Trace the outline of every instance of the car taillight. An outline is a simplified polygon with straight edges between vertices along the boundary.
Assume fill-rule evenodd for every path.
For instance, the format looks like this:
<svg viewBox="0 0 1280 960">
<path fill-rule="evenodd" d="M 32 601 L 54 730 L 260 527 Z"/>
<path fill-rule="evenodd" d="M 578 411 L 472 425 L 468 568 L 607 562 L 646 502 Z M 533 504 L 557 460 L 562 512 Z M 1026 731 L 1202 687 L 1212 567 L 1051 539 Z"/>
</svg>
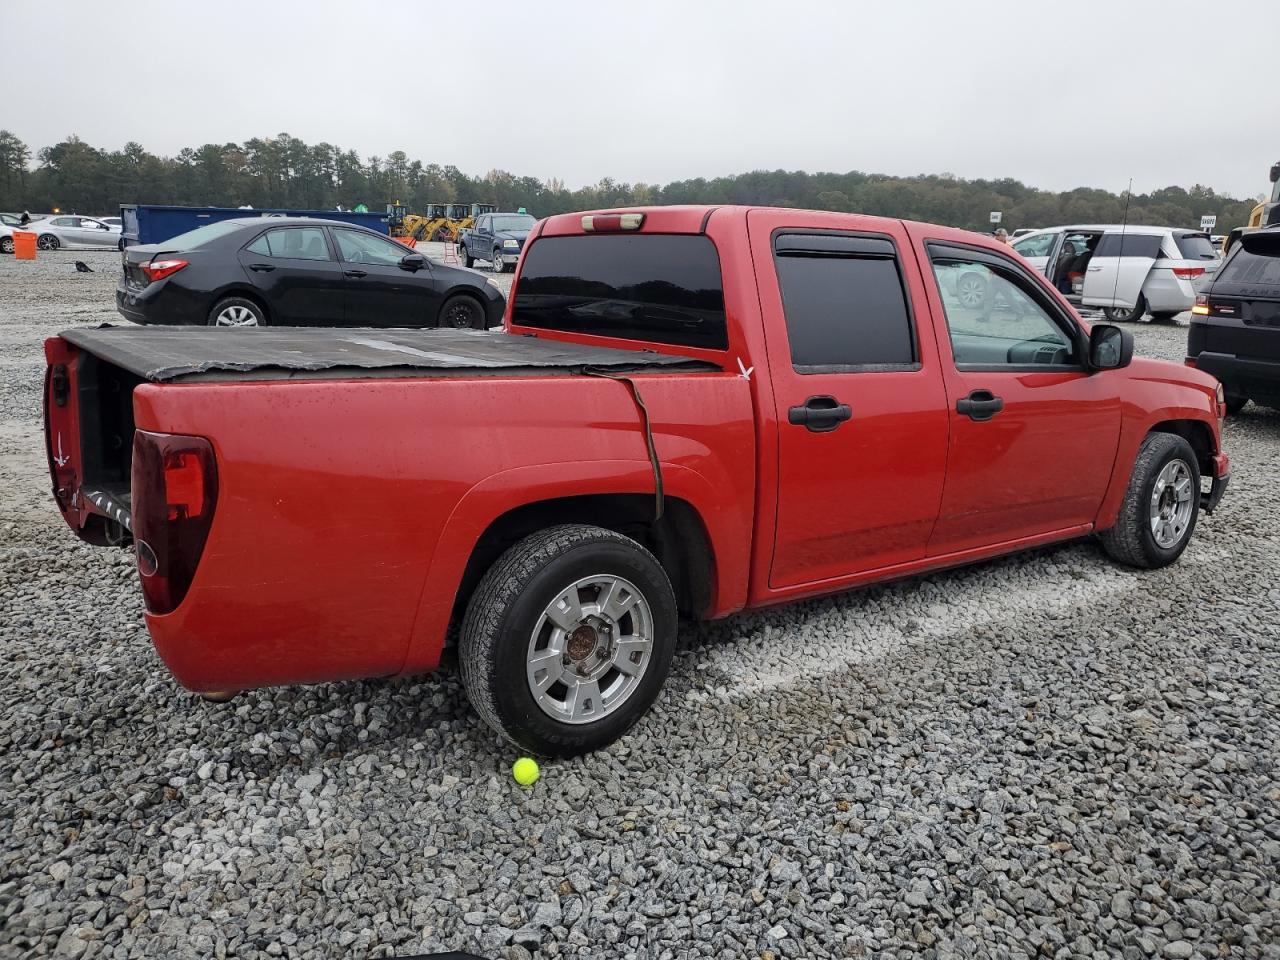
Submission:
<svg viewBox="0 0 1280 960">
<path fill-rule="evenodd" d="M 179 605 L 189 589 L 209 533 L 217 498 L 217 473 L 212 445 L 204 438 L 137 431 L 134 437 L 131 484 L 132 521 L 136 553 L 146 607 L 151 613 L 169 613 Z"/>
<path fill-rule="evenodd" d="M 1184 279 L 1191 279 L 1205 274 L 1205 268 L 1201 267 L 1175 267 L 1171 269 L 1175 276 Z"/>
<path fill-rule="evenodd" d="M 1206 294 L 1197 295 L 1195 304 L 1192 308 L 1191 312 L 1195 315 L 1207 316 L 1210 312 Z"/>
<path fill-rule="evenodd" d="M 171 275 L 182 269 L 188 265 L 188 261 L 177 259 L 166 259 L 153 261 L 139 265 L 150 282 L 155 282 Z"/>
</svg>

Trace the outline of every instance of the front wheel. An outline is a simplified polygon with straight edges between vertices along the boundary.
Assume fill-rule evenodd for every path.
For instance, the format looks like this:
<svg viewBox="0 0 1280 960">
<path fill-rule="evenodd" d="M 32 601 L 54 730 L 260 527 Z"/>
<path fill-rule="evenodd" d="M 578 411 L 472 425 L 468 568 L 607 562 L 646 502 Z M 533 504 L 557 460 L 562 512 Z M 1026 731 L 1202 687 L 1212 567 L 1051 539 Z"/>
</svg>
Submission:
<svg viewBox="0 0 1280 960">
<path fill-rule="evenodd" d="M 1234 416 L 1242 411 L 1249 401 L 1248 397 L 1232 395 L 1228 394 L 1225 399 L 1226 414 Z"/>
<path fill-rule="evenodd" d="M 490 258 L 491 268 L 494 273 L 505 273 L 507 265 L 503 252 L 500 248 L 495 248 Z"/>
<path fill-rule="evenodd" d="M 1127 322 L 1136 322 L 1146 314 L 1147 306 L 1144 295 L 1139 294 L 1134 307 L 1130 309 L 1120 308 L 1104 308 L 1104 313 L 1108 320 L 1118 323 Z"/>
<path fill-rule="evenodd" d="M 472 329 L 483 330 L 487 327 L 484 309 L 478 301 L 469 295 L 459 295 L 453 297 L 444 304 L 439 315 L 437 326 L 459 329 Z"/>
<path fill-rule="evenodd" d="M 1140 447 L 1115 526 L 1099 534 L 1103 546 L 1113 559 L 1132 566 L 1154 569 L 1173 563 L 1183 552 L 1195 528 L 1200 500 L 1200 472 L 1195 452 L 1187 441 L 1179 435 L 1156 432 L 1148 435 Z"/>
<path fill-rule="evenodd" d="M 657 559 L 637 541 L 603 528 L 576 524 L 550 527 L 514 544 L 485 575 L 470 601 L 461 630 L 459 656 L 463 683 L 478 714 L 495 730 L 520 747 L 543 756 L 569 757 L 603 747 L 617 740 L 649 710 L 667 676 L 675 648 L 677 617 L 673 588 Z"/>
<path fill-rule="evenodd" d="M 0 253 L 7 254 L 14 254 L 14 239 L 10 236 L 0 237 Z"/>
<path fill-rule="evenodd" d="M 60 243 L 58 237 L 47 234 L 38 235 L 37 242 L 38 249 L 48 251 L 54 251 L 59 249 Z"/>
<path fill-rule="evenodd" d="M 463 266 L 470 268 L 474 265 L 474 259 L 469 252 L 465 245 L 459 244 L 458 249 L 458 256 Z"/>
</svg>

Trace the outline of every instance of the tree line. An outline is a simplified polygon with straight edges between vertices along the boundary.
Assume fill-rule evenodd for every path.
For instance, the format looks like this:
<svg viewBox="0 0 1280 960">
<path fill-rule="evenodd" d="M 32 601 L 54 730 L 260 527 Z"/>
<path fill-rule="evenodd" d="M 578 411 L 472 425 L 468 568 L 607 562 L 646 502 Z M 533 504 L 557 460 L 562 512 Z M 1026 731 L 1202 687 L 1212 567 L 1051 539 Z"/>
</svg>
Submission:
<svg viewBox="0 0 1280 960">
<path fill-rule="evenodd" d="M 990 230 L 989 212 L 999 210 L 1008 229 L 1069 223 L 1119 222 L 1125 214 L 1125 195 L 1083 187 L 1063 192 L 1041 190 L 1012 179 L 968 180 L 945 174 L 903 177 L 859 172 L 827 173 L 776 170 L 658 184 L 617 182 L 611 178 L 571 191 L 558 179 L 541 180 L 496 169 L 476 178 L 448 165 L 410 160 L 403 150 L 368 158 L 326 142 L 310 145 L 288 134 L 186 148 L 173 157 L 157 156 L 134 141 L 115 151 L 97 148 L 74 136 L 34 152 L 12 132 L 0 129 L 0 210 L 46 212 L 54 209 L 107 216 L 124 203 L 329 209 L 363 204 L 380 211 L 393 199 L 407 203 L 411 211 L 422 212 L 428 202 L 494 202 L 501 211 L 525 208 L 536 216 L 619 206 L 694 203 L 771 205 L 855 212 L 934 222 L 978 230 Z M 1198 183 L 1188 189 L 1174 185 L 1129 197 L 1128 222 L 1197 228 L 1202 214 L 1216 214 L 1220 232 L 1245 222 L 1254 201 L 1219 195 Z"/>
</svg>

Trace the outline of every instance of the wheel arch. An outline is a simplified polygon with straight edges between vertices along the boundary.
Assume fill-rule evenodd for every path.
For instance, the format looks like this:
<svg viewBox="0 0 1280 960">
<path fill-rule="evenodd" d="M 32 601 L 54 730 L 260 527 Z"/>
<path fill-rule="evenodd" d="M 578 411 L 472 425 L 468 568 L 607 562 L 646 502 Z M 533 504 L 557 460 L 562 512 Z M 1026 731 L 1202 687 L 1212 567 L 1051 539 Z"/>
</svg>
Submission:
<svg viewBox="0 0 1280 960">
<path fill-rule="evenodd" d="M 751 548 L 716 507 L 715 490 L 695 471 L 673 464 L 662 468 L 665 488 L 663 518 L 656 520 L 651 465 L 646 461 L 597 461 L 533 465 L 501 472 L 476 485 L 457 502 L 441 530 L 421 594 L 402 673 L 414 673 L 435 668 L 451 625 L 456 625 L 481 577 L 506 548 L 533 531 L 564 523 L 590 523 L 634 538 L 656 555 L 671 579 L 680 609 L 699 617 L 720 617 L 741 608 L 746 602 L 746 561 L 734 562 L 734 556 L 745 557 Z"/>
<path fill-rule="evenodd" d="M 1212 432 L 1207 424 L 1201 421 L 1192 419 L 1163 420 L 1152 425 L 1147 433 L 1168 433 L 1180 436 L 1188 442 L 1196 454 L 1199 468 L 1202 476 L 1213 476 L 1213 458 L 1217 451 Z"/>
<path fill-rule="evenodd" d="M 237 297 L 254 302 L 263 312 L 266 319 L 271 322 L 274 313 L 265 299 L 258 290 L 251 286 L 245 286 L 235 283 L 220 290 L 210 297 L 208 307 L 205 312 L 206 321 L 215 306 L 221 301 L 230 297 Z"/>
</svg>

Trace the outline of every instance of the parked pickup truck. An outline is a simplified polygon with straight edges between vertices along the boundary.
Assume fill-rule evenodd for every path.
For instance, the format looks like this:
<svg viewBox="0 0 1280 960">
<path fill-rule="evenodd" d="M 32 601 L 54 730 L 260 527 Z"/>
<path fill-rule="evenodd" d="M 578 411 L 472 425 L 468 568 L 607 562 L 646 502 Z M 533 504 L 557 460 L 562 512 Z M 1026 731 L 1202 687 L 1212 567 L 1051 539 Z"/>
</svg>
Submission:
<svg viewBox="0 0 1280 960">
<path fill-rule="evenodd" d="M 1229 480 L 1220 432 L 1225 399 L 1213 376 L 1179 365 L 1132 357 L 1132 335 L 1113 325 L 1086 325 L 1045 279 L 995 240 L 954 229 L 865 216 L 777 209 L 671 207 L 550 217 L 534 229 L 513 286 L 503 332 L 252 329 L 225 331 L 139 327 L 72 330 L 47 340 L 46 432 L 55 500 L 72 529 L 91 544 L 133 544 L 153 643 L 181 684 L 206 693 L 433 670 L 456 624 L 461 675 L 477 713 L 518 745 L 542 754 L 569 755 L 611 743 L 650 708 L 671 666 L 679 613 L 709 619 L 1094 534 L 1117 561 L 1154 569 L 1179 558 L 1203 509 L 1212 510 Z M 970 309 L 942 277 L 975 270 L 998 296 Z"/>
<path fill-rule="evenodd" d="M 514 270 L 525 241 L 536 222 L 533 217 L 522 213 L 492 213 L 479 216 L 472 227 L 462 230 L 457 241 L 459 260 L 467 267 L 472 267 L 476 259 L 489 261 L 493 271 L 499 273 Z"/>
</svg>

